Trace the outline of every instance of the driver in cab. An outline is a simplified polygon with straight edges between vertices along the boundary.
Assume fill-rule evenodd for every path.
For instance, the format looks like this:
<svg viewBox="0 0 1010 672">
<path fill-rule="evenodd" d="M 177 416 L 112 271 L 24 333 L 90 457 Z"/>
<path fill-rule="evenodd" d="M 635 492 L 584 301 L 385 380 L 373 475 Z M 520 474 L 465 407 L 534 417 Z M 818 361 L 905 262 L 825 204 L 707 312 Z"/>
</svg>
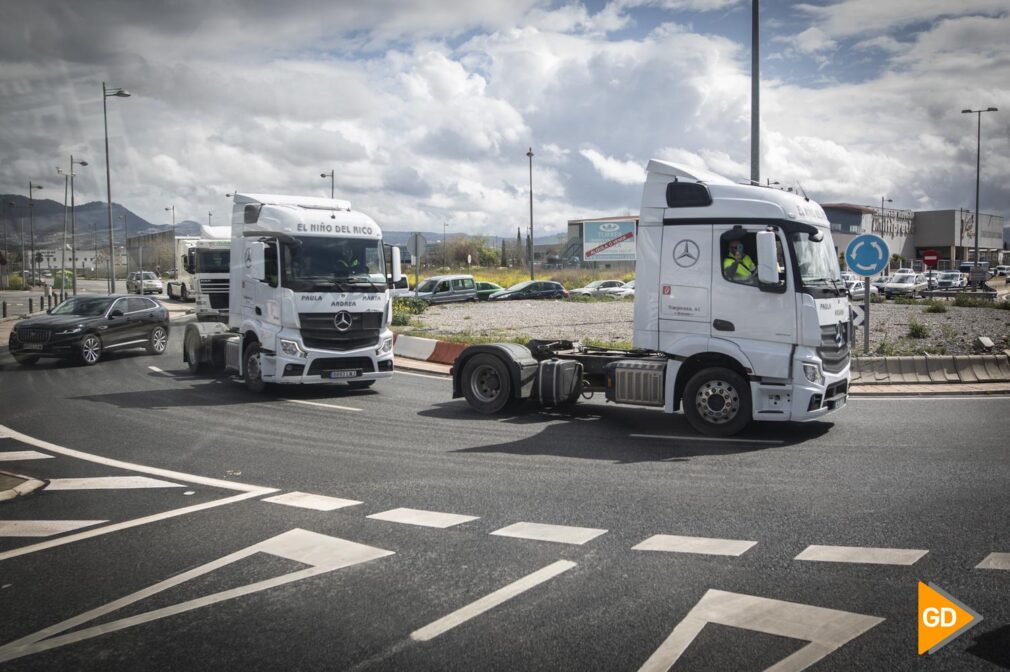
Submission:
<svg viewBox="0 0 1010 672">
<path fill-rule="evenodd" d="M 361 269 L 361 265 L 350 246 L 341 246 L 338 251 L 338 257 L 336 265 L 337 271 L 344 272 L 348 274 L 358 273 Z"/>
<path fill-rule="evenodd" d="M 751 282 L 757 267 L 750 256 L 746 254 L 743 241 L 731 241 L 728 246 L 728 255 L 723 264 L 723 271 L 726 278 L 731 281 L 736 282 Z"/>
</svg>

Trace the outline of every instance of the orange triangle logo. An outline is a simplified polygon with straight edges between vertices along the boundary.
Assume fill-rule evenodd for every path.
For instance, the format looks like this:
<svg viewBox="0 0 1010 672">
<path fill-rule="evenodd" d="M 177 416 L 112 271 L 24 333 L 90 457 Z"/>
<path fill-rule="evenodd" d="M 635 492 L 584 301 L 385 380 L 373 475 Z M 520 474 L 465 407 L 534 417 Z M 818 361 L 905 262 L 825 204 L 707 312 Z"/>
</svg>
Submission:
<svg viewBox="0 0 1010 672">
<path fill-rule="evenodd" d="M 932 654 L 982 620 L 982 616 L 934 584 L 918 582 L 918 654 Z"/>
</svg>

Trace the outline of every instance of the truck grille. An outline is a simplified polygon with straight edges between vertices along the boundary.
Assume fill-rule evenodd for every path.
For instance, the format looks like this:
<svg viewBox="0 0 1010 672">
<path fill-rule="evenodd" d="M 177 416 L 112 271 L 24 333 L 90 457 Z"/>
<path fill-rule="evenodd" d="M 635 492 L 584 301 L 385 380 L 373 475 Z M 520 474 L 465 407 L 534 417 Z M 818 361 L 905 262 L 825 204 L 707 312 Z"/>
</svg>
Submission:
<svg viewBox="0 0 1010 672">
<path fill-rule="evenodd" d="M 211 293 L 227 293 L 229 290 L 229 278 L 222 278 L 220 279 L 200 279 L 200 288 L 202 292 L 210 294 Z"/>
<path fill-rule="evenodd" d="M 338 313 L 299 313 L 303 343 L 307 347 L 343 351 L 378 345 L 383 316 L 382 312 L 365 312 L 363 313 L 349 313 L 352 325 L 345 331 L 338 331 L 333 320 Z"/>
<path fill-rule="evenodd" d="M 209 293 L 207 296 L 211 308 L 216 309 L 227 309 L 229 306 L 229 294 L 213 293 Z"/>
<path fill-rule="evenodd" d="M 22 328 L 17 330 L 18 339 L 23 343 L 48 343 L 51 338 L 52 333 L 49 329 L 33 328 Z"/>
<path fill-rule="evenodd" d="M 847 321 L 833 325 L 825 325 L 821 327 L 821 346 L 817 348 L 817 352 L 822 361 L 822 366 L 825 371 L 832 373 L 837 373 L 841 371 L 849 364 L 850 352 L 849 348 L 850 326 Z"/>
</svg>

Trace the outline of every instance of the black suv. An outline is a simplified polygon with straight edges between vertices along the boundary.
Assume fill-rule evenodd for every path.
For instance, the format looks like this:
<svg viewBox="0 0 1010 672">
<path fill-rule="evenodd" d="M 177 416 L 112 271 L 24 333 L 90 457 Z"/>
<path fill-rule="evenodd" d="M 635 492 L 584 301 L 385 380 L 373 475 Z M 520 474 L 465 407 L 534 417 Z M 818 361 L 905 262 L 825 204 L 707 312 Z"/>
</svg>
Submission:
<svg viewBox="0 0 1010 672">
<path fill-rule="evenodd" d="M 121 295 L 105 296 L 78 296 L 70 298 L 56 306 L 45 315 L 19 321 L 10 334 L 9 351 L 20 365 L 33 365 L 42 357 L 50 357 L 74 359 L 84 365 L 95 365 L 104 351 L 132 347 L 144 347 L 152 354 L 163 354 L 167 346 L 169 331 L 169 312 L 157 301 L 144 297 Z"/>
</svg>

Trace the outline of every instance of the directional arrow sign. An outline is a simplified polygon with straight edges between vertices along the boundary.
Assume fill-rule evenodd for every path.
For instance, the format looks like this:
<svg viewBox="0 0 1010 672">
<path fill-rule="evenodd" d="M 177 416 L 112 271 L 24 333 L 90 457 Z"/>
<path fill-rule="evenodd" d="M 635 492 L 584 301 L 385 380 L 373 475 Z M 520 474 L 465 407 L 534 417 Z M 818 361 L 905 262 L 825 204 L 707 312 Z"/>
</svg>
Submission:
<svg viewBox="0 0 1010 672">
<path fill-rule="evenodd" d="M 867 277 L 877 274 L 887 267 L 890 255 L 887 244 L 881 237 L 871 234 L 863 234 L 853 239 L 847 248 L 845 255 L 847 264 L 850 270 L 859 275 Z"/>
<path fill-rule="evenodd" d="M 855 327 L 861 326 L 863 324 L 865 317 L 864 311 L 858 305 L 854 304 L 850 304 L 850 308 L 852 313 L 852 326 Z"/>
</svg>

